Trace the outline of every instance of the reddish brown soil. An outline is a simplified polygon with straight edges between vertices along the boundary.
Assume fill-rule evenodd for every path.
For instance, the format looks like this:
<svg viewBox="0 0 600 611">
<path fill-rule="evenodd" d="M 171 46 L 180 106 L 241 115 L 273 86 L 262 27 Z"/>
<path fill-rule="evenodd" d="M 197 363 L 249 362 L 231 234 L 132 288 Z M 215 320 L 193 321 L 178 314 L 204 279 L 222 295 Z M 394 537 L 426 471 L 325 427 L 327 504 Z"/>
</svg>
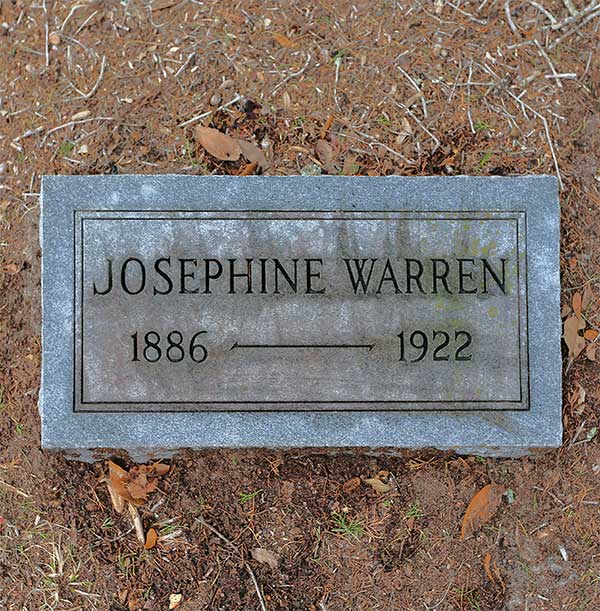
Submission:
<svg viewBox="0 0 600 611">
<path fill-rule="evenodd" d="M 434 610 L 441 611 L 551 610 L 590 611 L 600 608 L 600 451 L 598 441 L 600 378 L 597 365 L 581 354 L 569 368 L 565 351 L 564 402 L 565 444 L 560 450 L 516 461 L 424 453 L 394 457 L 298 451 L 219 451 L 181 454 L 140 512 L 144 528 L 156 527 L 162 538 L 153 550 L 144 550 L 137 540 L 128 514 L 116 514 L 100 478 L 107 466 L 74 463 L 40 450 L 37 408 L 40 368 L 40 254 L 38 240 L 38 195 L 41 174 L 154 173 L 238 173 L 251 170 L 241 162 L 218 162 L 197 145 L 193 128 L 178 125 L 240 95 L 244 99 L 204 118 L 202 123 L 261 145 L 270 163 L 267 174 L 295 174 L 306 170 L 350 174 L 467 174 L 556 173 L 549 136 L 562 174 L 563 303 L 587 288 L 600 295 L 600 171 L 598 30 L 600 19 L 582 16 L 557 31 L 545 28 L 550 20 L 532 3 L 507 3 L 516 32 L 511 32 L 502 3 L 447 3 L 343 2 L 236 3 L 211 1 L 41 2 L 0 1 L 0 608 L 10 610 L 166 610 L 170 594 L 182 594 L 180 609 L 260 609 L 257 586 L 269 611 L 300 609 L 324 611 Z M 491 480 L 514 492 L 514 503 L 505 495 L 497 514 L 469 540 L 460 540 L 461 519 L 472 496 Z M 392 488 L 382 495 L 363 482 L 351 491 L 350 478 L 371 477 L 383 469 Z M 279 560 L 273 568 L 251 558 L 252 548 L 269 549 Z M 563 2 L 552 0 L 544 5 L 559 22 L 569 17 Z M 588 328 L 598 328 L 597 299 L 584 312 Z M 492 581 L 483 567 L 486 553 L 499 570 Z M 340 514 L 354 527 L 354 534 L 338 532 Z M 577 78 L 551 78 L 550 60 L 558 73 L 575 73 Z M 235 543 L 228 546 L 200 518 Z M 243 504 L 239 495 L 257 493 Z"/>
</svg>

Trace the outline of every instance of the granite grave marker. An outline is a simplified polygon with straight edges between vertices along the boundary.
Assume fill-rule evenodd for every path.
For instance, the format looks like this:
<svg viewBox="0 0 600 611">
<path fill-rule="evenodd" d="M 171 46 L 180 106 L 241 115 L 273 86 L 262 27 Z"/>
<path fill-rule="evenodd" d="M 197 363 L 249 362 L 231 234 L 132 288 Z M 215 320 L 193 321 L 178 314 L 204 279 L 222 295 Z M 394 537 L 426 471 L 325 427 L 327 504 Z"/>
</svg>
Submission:
<svg viewBox="0 0 600 611">
<path fill-rule="evenodd" d="M 160 455 L 184 447 L 304 447 L 309 446 L 432 447 L 485 454 L 515 455 L 561 443 L 561 372 L 559 298 L 559 211 L 554 177 L 202 177 L 164 176 L 45 176 L 42 186 L 43 375 L 40 402 L 43 447 L 83 452 L 97 448 L 124 448 L 134 455 Z"/>
</svg>

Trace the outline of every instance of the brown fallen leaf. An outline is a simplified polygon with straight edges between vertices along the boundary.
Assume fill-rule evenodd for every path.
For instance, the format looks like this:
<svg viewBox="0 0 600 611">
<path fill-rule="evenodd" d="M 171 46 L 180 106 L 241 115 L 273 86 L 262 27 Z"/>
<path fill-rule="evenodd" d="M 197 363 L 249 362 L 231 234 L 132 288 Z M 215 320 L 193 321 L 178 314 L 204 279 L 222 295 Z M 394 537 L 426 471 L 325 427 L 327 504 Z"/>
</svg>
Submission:
<svg viewBox="0 0 600 611">
<path fill-rule="evenodd" d="M 334 160 L 334 152 L 333 148 L 330 143 L 323 139 L 319 139 L 315 146 L 315 152 L 321 163 L 325 169 L 329 173 L 336 173 L 335 167 L 333 162 Z"/>
<path fill-rule="evenodd" d="M 347 494 L 351 494 L 359 488 L 361 484 L 361 481 L 359 477 L 353 477 L 345 482 L 342 486 L 343 492 Z"/>
<path fill-rule="evenodd" d="M 276 569 L 278 566 L 278 560 L 275 554 L 268 550 L 261 548 L 255 548 L 250 551 L 253 559 L 259 562 L 268 564 L 271 569 Z"/>
<path fill-rule="evenodd" d="M 154 491 L 158 485 L 158 477 L 168 472 L 170 466 L 159 463 L 155 463 L 151 465 L 137 465 L 127 471 L 112 461 L 108 461 L 109 471 L 108 477 L 106 480 L 116 511 L 122 512 L 124 507 L 117 499 L 117 497 L 136 505 L 142 505 L 145 501 L 150 493 Z"/>
<path fill-rule="evenodd" d="M 584 333 L 584 338 L 588 340 L 593 341 L 598 337 L 599 333 L 597 330 L 593 329 L 587 329 Z"/>
<path fill-rule="evenodd" d="M 153 3 L 152 6 L 151 11 L 154 12 L 161 11 L 172 7 L 176 5 L 177 3 L 176 1 L 164 0 L 160 0 L 158 1 Z"/>
<path fill-rule="evenodd" d="M 577 317 L 581 317 L 582 307 L 582 296 L 579 292 L 575 292 L 572 299 L 572 306 L 574 313 Z"/>
<path fill-rule="evenodd" d="M 594 298 L 594 297 L 593 293 L 589 287 L 585 287 L 582 298 L 582 310 L 585 312 L 590 304 L 591 304 Z"/>
<path fill-rule="evenodd" d="M 561 318 L 566 318 L 572 311 L 571 307 L 567 304 L 564 304 L 561 310 Z"/>
<path fill-rule="evenodd" d="M 461 538 L 464 539 L 471 535 L 494 516 L 500 504 L 504 490 L 502 486 L 495 484 L 488 484 L 481 489 L 473 498 L 468 506 L 463 519 L 461 531 Z"/>
<path fill-rule="evenodd" d="M 591 361 L 596 361 L 596 353 L 597 345 L 598 344 L 594 343 L 592 344 L 588 344 L 586 348 L 586 357 Z"/>
<path fill-rule="evenodd" d="M 169 472 L 170 468 L 170 466 L 166 464 L 158 462 L 156 462 L 151 465 L 151 469 L 159 476 L 165 475 L 165 474 Z"/>
<path fill-rule="evenodd" d="M 130 495 L 135 499 L 141 499 L 145 500 L 147 496 L 147 492 L 146 488 L 135 482 L 131 482 L 127 485 L 127 489 Z"/>
<path fill-rule="evenodd" d="M 239 141 L 224 133 L 212 128 L 201 126 L 197 126 L 195 129 L 196 138 L 200 145 L 210 154 L 218 159 L 228 161 L 235 161 L 239 159 L 241 152 Z"/>
<path fill-rule="evenodd" d="M 322 127 L 320 131 L 320 137 L 321 139 L 325 139 L 329 130 L 333 124 L 334 118 L 333 114 L 330 114 Z"/>
<path fill-rule="evenodd" d="M 239 176 L 248 176 L 254 174 L 257 168 L 258 168 L 258 164 L 256 162 L 252 162 L 244 165 L 239 173 Z"/>
<path fill-rule="evenodd" d="M 484 569 L 487 576 L 489 580 L 493 583 L 495 583 L 495 579 L 493 574 L 491 570 L 491 555 L 490 553 L 486 553 L 484 559 Z"/>
<path fill-rule="evenodd" d="M 282 46 L 288 48 L 293 48 L 296 44 L 290 39 L 284 35 L 279 33 L 272 33 L 272 37 Z"/>
<path fill-rule="evenodd" d="M 390 485 L 377 478 L 369 478 L 364 480 L 364 484 L 365 483 L 373 488 L 376 492 L 383 493 L 389 492 L 391 489 Z"/>
<path fill-rule="evenodd" d="M 135 499 L 129 492 L 126 485 L 129 481 L 129 476 L 128 472 L 112 461 L 108 461 L 109 473 L 107 484 L 117 496 L 135 505 L 143 505 L 143 499 Z"/>
<path fill-rule="evenodd" d="M 579 355 L 586 345 L 585 339 L 579 335 L 579 331 L 585 328 L 585 324 L 581 318 L 575 315 L 572 315 L 566 319 L 563 325 L 563 337 L 568 348 L 570 358 L 574 359 Z"/>
<path fill-rule="evenodd" d="M 255 144 L 244 140 L 238 139 L 237 141 L 240 147 L 241 153 L 250 163 L 255 163 L 263 169 L 267 168 L 269 164 L 262 150 Z"/>
<path fill-rule="evenodd" d="M 148 550 L 153 548 L 156 545 L 158 537 L 157 532 L 154 528 L 150 528 L 147 533 L 146 536 L 146 540 L 144 546 L 144 548 Z"/>
<path fill-rule="evenodd" d="M 17 264 L 13 263 L 9 263 L 4 266 L 1 271 L 4 273 L 12 275 L 17 273 L 20 271 L 20 267 Z"/>
<path fill-rule="evenodd" d="M 412 128 L 409 121 L 406 117 L 402 117 L 401 124 L 402 122 L 402 127 L 398 133 L 396 139 L 396 144 L 401 145 L 408 137 L 412 136 L 413 132 Z M 444 160 L 444 165 L 448 165 L 454 162 L 455 155 L 452 155 L 451 158 Z"/>
<path fill-rule="evenodd" d="M 349 154 L 344 157 L 343 169 L 342 171 L 344 176 L 349 176 L 357 174 L 359 170 L 359 166 L 356 162 L 356 156 L 352 154 Z"/>
</svg>

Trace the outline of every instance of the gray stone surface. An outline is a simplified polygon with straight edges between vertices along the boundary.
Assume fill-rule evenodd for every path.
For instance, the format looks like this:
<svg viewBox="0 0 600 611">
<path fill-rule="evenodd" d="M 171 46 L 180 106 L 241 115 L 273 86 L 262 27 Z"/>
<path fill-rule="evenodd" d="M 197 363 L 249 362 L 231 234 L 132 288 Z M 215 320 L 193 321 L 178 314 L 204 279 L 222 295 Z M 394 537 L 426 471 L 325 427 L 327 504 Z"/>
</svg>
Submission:
<svg viewBox="0 0 600 611">
<path fill-rule="evenodd" d="M 561 443 L 561 373 L 559 295 L 559 211 L 554 177 L 413 177 L 357 178 L 319 177 L 200 177 L 160 176 L 44 177 L 42 186 L 43 314 L 43 370 L 40 403 L 43 447 L 80 452 L 96 448 L 124 448 L 137 456 L 165 454 L 181 447 L 434 447 L 481 454 L 518 455 L 535 448 L 555 447 Z M 368 270 L 373 269 L 366 293 L 354 287 L 358 263 Z M 287 282 L 275 258 L 293 281 Z"/>
</svg>

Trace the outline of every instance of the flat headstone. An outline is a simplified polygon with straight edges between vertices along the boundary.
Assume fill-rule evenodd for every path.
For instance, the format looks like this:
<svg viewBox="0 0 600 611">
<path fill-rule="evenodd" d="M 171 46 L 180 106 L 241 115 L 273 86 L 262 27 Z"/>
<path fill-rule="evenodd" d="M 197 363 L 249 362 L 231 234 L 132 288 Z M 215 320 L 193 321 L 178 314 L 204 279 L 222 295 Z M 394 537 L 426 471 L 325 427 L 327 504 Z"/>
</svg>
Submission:
<svg viewBox="0 0 600 611">
<path fill-rule="evenodd" d="M 40 399 L 43 447 L 83 452 L 97 448 L 123 448 L 134 454 L 161 454 L 184 447 L 434 447 L 468 453 L 512 455 L 561 444 L 561 370 L 559 292 L 559 211 L 556 182 L 552 177 L 211 177 L 133 176 L 44 176 L 42 187 L 43 372 Z"/>
</svg>

